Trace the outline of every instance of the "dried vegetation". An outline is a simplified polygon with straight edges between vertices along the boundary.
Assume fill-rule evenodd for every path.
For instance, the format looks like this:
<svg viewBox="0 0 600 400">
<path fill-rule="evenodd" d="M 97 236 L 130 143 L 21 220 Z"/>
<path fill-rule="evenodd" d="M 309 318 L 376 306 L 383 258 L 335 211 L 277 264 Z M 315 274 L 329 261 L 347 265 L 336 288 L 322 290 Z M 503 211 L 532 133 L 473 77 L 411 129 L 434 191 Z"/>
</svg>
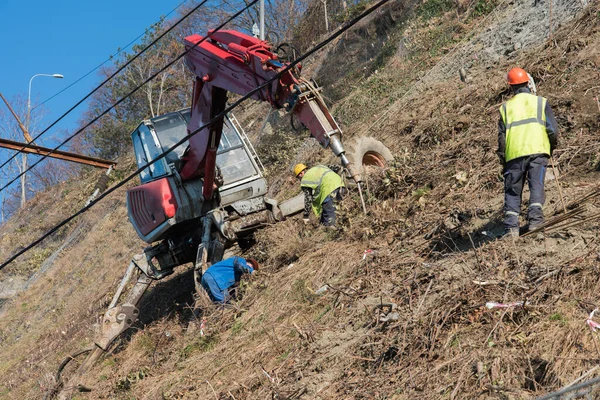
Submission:
<svg viewBox="0 0 600 400">
<path fill-rule="evenodd" d="M 397 159 L 386 171 L 370 171 L 366 193 L 369 215 L 362 216 L 355 189 L 340 208 L 341 232 L 332 232 L 291 219 L 257 233 L 257 244 L 244 254 L 258 259 L 264 268 L 240 287 L 238 299 L 225 309 L 203 303 L 203 313 L 194 312 L 191 274 L 184 269 L 155 286 L 142 305 L 143 320 L 94 369 L 86 382 L 95 390 L 78 398 L 157 399 L 381 399 L 530 398 L 562 387 L 590 371 L 588 378 L 597 375 L 600 356 L 597 337 L 584 322 L 590 312 L 598 306 L 600 245 L 595 219 L 571 228 L 512 242 L 492 239 L 501 228 L 502 182 L 494 150 L 497 107 L 508 95 L 503 82 L 505 70 L 516 64 L 528 69 L 536 79 L 540 93 L 549 98 L 562 130 L 561 144 L 555 156 L 567 202 L 595 189 L 600 150 L 597 138 L 600 116 L 597 100 L 600 62 L 600 8 L 595 4 L 553 33 L 553 40 L 490 64 L 471 67 L 467 83 L 460 82 L 457 76 L 434 80 L 413 90 L 410 96 L 379 99 L 371 89 L 383 73 L 385 84 L 406 88 L 414 76 L 424 76 L 422 59 L 393 55 L 384 70 L 359 82 L 349 99 L 336 103 L 351 136 L 378 122 L 368 131 L 389 145 Z M 85 218 L 85 234 L 61 254 L 49 274 L 15 299 L 2 316 L 0 336 L 4 359 L 0 365 L 0 398 L 38 398 L 53 384 L 51 376 L 63 357 L 91 343 L 89 323 L 102 314 L 132 254 L 142 246 L 127 223 L 120 192 Z M 286 197 L 296 186 L 287 176 L 290 160 L 280 161 L 278 150 L 287 158 L 290 148 L 283 137 L 264 137 L 266 147 L 279 142 L 268 167 L 275 196 Z M 456 28 L 466 33 L 477 21 L 476 10 L 488 10 L 486 3 L 470 3 Z M 562 209 L 554 181 L 548 184 L 547 216 Z M 326 158 L 317 148 L 306 145 L 299 160 Z M 435 24 L 440 29 L 454 21 L 454 12 L 441 12 Z M 488 309 L 487 302 L 511 303 L 521 301 L 525 306 Z M 20 244 L 5 244 L 18 225 L 9 225 L 3 250 Z M 585 202 L 589 214 L 596 212 L 595 197 Z M 413 28 L 426 33 L 425 25 Z"/>
</svg>

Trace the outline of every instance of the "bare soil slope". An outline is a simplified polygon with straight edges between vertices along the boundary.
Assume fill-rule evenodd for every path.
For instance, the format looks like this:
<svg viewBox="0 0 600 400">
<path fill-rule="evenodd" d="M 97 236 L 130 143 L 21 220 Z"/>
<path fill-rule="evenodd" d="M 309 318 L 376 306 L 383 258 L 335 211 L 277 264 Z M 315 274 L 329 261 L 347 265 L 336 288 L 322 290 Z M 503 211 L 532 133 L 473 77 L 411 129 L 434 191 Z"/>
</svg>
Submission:
<svg viewBox="0 0 600 400">
<path fill-rule="evenodd" d="M 528 69 L 537 80 L 539 93 L 548 98 L 559 120 L 563 137 L 555 154 L 566 203 L 582 204 L 588 217 L 598 212 L 594 196 L 583 201 L 582 196 L 597 190 L 600 114 L 596 97 L 600 96 L 600 8 L 594 2 L 581 12 L 582 2 L 554 2 L 552 41 L 547 41 L 547 3 L 499 2 L 477 16 L 477 3 L 463 4 L 429 18 L 418 16 L 397 27 L 393 51 L 379 68 L 355 80 L 335 107 L 349 137 L 366 132 L 386 142 L 396 156 L 396 163 L 385 171 L 373 171 L 368 180 L 368 216 L 362 216 L 355 190 L 340 208 L 341 232 L 332 232 L 292 219 L 259 232 L 256 245 L 245 254 L 261 261 L 262 272 L 241 286 L 239 299 L 227 308 L 207 307 L 203 322 L 193 314 L 193 284 L 186 268 L 155 286 L 142 305 L 142 319 L 93 370 L 86 383 L 94 391 L 76 395 L 81 399 L 362 399 L 533 398 L 566 385 L 590 371 L 585 380 L 595 376 L 599 357 L 596 337 L 584 321 L 598 305 L 598 223 L 596 218 L 513 242 L 492 239 L 501 227 L 502 181 L 495 151 L 497 108 L 509 95 L 503 79 L 507 70 L 516 64 Z M 42 398 L 55 386 L 54 375 L 62 358 L 92 343 L 92 322 L 102 315 L 132 255 L 144 247 L 126 220 L 123 191 L 118 191 L 56 238 L 44 260 L 67 242 L 45 273 L 6 306 L 0 320 L 0 398 Z M 284 197 L 297 190 L 287 167 L 292 159 L 326 160 L 329 154 L 307 143 L 296 153 L 297 139 L 286 140 L 277 130 L 260 138 L 259 149 L 272 160 L 269 170 L 274 196 Z M 29 242 L 17 233 L 27 225 L 27 214 L 2 227 L 2 255 Z M 546 216 L 562 211 L 555 180 L 547 184 Z M 76 204 L 61 187 L 46 195 L 57 204 Z M 525 301 L 527 306 L 488 310 L 486 302 L 507 302 Z M 335 60 L 333 49 L 315 66 L 324 74 Z M 29 257 L 2 271 L 16 276 L 33 258 Z M 53 209 L 41 195 L 31 210 Z M 466 84 L 458 79 L 459 65 L 469 72 Z"/>
</svg>

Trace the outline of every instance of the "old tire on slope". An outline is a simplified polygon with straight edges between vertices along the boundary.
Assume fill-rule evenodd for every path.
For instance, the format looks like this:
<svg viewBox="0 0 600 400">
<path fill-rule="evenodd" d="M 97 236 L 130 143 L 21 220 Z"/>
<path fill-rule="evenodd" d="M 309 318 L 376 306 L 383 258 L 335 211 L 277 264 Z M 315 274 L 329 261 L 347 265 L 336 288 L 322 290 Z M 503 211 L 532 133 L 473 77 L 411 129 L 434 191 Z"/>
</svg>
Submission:
<svg viewBox="0 0 600 400">
<path fill-rule="evenodd" d="M 345 146 L 345 152 L 348 159 L 356 168 L 358 173 L 362 175 L 365 173 L 365 166 L 372 166 L 382 168 L 386 168 L 394 159 L 393 155 L 387 147 L 381 142 L 372 137 L 361 136 L 350 140 Z"/>
</svg>

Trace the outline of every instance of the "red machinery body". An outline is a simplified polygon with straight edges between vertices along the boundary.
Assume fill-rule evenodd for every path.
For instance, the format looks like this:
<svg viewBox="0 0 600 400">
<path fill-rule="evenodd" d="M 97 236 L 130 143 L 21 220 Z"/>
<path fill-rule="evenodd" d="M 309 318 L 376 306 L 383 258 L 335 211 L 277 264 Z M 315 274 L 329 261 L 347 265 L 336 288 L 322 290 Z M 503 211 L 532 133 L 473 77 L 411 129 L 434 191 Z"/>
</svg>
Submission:
<svg viewBox="0 0 600 400">
<path fill-rule="evenodd" d="M 197 34 L 185 37 L 185 45 L 187 50 L 186 61 L 188 66 L 197 76 L 194 87 L 191 119 L 188 125 L 188 131 L 193 132 L 207 123 L 225 108 L 227 90 L 244 96 L 276 76 L 286 66 L 278 61 L 278 56 L 270 51 L 270 45 L 266 42 L 236 31 L 212 31 L 208 40 Z M 323 147 L 329 146 L 332 135 L 336 135 L 335 146 L 331 146 L 335 154 L 341 157 L 344 165 L 348 164 L 339 138 L 341 131 L 313 86 L 290 69 L 272 82 L 251 96 L 253 99 L 267 101 L 275 108 L 286 108 L 292 110 L 310 131 Z M 210 198 L 213 190 L 215 156 L 221 133 L 221 123 L 215 123 L 190 138 L 189 150 L 185 157 L 181 175 L 184 180 L 203 175 L 205 181 L 203 192 L 205 198 Z"/>
<path fill-rule="evenodd" d="M 216 157 L 223 130 L 223 117 L 210 124 L 208 123 L 225 110 L 228 90 L 240 95 L 245 95 L 260 87 L 251 97 L 256 100 L 267 101 L 274 109 L 285 108 L 294 113 L 324 148 L 330 147 L 357 182 L 361 179 L 346 157 L 341 141 L 341 130 L 333 118 L 314 84 L 299 76 L 300 65 L 282 72 L 286 65 L 278 61 L 278 56 L 270 51 L 270 44 L 237 31 L 210 31 L 208 38 L 195 34 L 185 38 L 185 46 L 188 51 L 185 60 L 188 67 L 196 76 L 193 92 L 191 111 L 187 125 L 187 133 L 196 132 L 189 140 L 187 149 L 171 156 L 178 158 L 175 162 L 181 182 L 172 178 L 163 179 L 168 172 L 150 173 L 151 177 L 142 179 L 143 184 L 129 191 L 130 219 L 144 240 L 165 238 L 152 230 L 160 228 L 163 233 L 165 220 L 176 230 L 175 226 L 202 215 L 208 210 L 213 199 Z M 143 132 L 139 132 L 146 142 L 145 151 L 150 152 L 157 146 L 165 150 L 160 143 L 155 143 Z M 182 187 L 192 185 L 193 191 L 201 191 L 190 196 Z M 191 209 L 191 213 L 177 212 L 177 218 L 172 218 L 176 210 Z M 190 202 L 189 207 L 176 202 Z M 144 152 L 141 148 L 135 154 L 140 154 Z M 148 161 L 155 157 L 148 155 Z M 200 132 L 195 131 L 204 126 Z"/>
<path fill-rule="evenodd" d="M 144 235 L 148 234 L 159 226 L 168 219 L 175 216 L 177 209 L 177 204 L 174 195 L 167 178 L 163 178 L 128 190 L 127 196 L 132 216 L 136 225 Z"/>
</svg>

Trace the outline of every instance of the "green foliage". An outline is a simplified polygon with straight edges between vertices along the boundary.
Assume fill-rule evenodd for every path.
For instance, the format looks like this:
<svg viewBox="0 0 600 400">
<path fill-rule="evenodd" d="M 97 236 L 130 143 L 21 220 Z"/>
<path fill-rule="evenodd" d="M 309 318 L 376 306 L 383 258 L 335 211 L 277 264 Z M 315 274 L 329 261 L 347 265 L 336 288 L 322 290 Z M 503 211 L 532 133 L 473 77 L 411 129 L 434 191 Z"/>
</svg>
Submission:
<svg viewBox="0 0 600 400">
<path fill-rule="evenodd" d="M 110 368 L 116 365 L 116 360 L 113 358 L 108 358 L 104 360 L 103 365 Z"/>
<path fill-rule="evenodd" d="M 156 346 L 156 342 L 154 338 L 148 333 L 140 333 L 136 338 L 134 343 L 137 350 L 146 354 L 149 354 L 155 351 Z"/>
<path fill-rule="evenodd" d="M 17 269 L 19 273 L 28 274 L 38 270 L 46 259 L 51 256 L 52 250 L 48 248 L 35 248 L 32 252 L 30 257 L 23 264 L 19 264 L 19 268 Z"/>
<path fill-rule="evenodd" d="M 439 16 L 453 8 L 454 4 L 454 0 L 428 0 L 422 4 L 418 11 L 418 16 L 425 20 L 427 20 Z"/>
<path fill-rule="evenodd" d="M 478 0 L 474 7 L 474 12 L 470 15 L 473 17 L 478 17 L 486 15 L 490 13 L 494 9 L 496 5 L 494 0 Z"/>
<path fill-rule="evenodd" d="M 324 309 L 315 317 L 315 321 L 320 321 L 332 308 L 330 304 L 326 305 Z"/>
<path fill-rule="evenodd" d="M 307 286 L 305 281 L 303 279 L 299 279 L 294 281 L 292 285 L 292 295 L 294 299 L 298 301 L 303 303 L 307 302 L 311 303 L 314 301 L 315 295 Z"/>
<path fill-rule="evenodd" d="M 243 324 L 241 320 L 236 320 L 232 326 L 231 331 L 234 336 L 239 334 L 242 332 L 243 328 Z"/>
<path fill-rule="evenodd" d="M 332 21 L 342 24 L 357 17 L 359 15 L 367 8 L 369 2 L 364 0 L 360 0 L 355 4 L 351 5 L 343 12 L 335 14 L 332 18 Z"/>
<path fill-rule="evenodd" d="M 103 114 L 94 124 L 85 130 L 85 143 L 93 148 L 96 155 L 113 160 L 130 149 L 130 134 L 142 120 L 189 106 L 191 90 L 188 72 L 181 65 L 182 59 L 160 72 L 165 67 L 182 52 L 182 42 L 177 32 L 171 32 L 139 56 L 123 71 L 116 75 L 92 95 L 88 109 L 83 117 L 84 121 L 92 120 Z M 131 60 L 145 47 L 157 38 L 164 31 L 163 22 L 150 26 L 140 44 L 133 46 L 131 53 L 123 53 L 114 58 L 115 67 L 101 70 L 101 78 L 108 78 L 119 68 Z M 118 101 L 119 105 L 113 107 Z"/>
<path fill-rule="evenodd" d="M 115 386 L 116 392 L 124 392 L 130 390 L 132 385 L 148 376 L 149 371 L 149 367 L 143 367 L 136 371 L 131 372 L 125 377 L 118 380 Z"/>
<path fill-rule="evenodd" d="M 379 68 L 384 67 L 387 62 L 390 58 L 396 54 L 398 47 L 397 35 L 392 35 L 392 37 L 387 41 L 385 43 L 375 59 L 373 64 L 375 68 Z"/>
<path fill-rule="evenodd" d="M 411 193 L 415 199 L 418 199 L 430 192 L 431 188 L 432 187 L 426 186 L 419 188 Z"/>
<path fill-rule="evenodd" d="M 283 168 L 288 168 L 289 159 L 292 159 L 304 141 L 303 135 L 293 135 L 289 133 L 278 130 L 269 135 L 265 135 L 256 146 L 256 151 L 267 170 L 266 172 L 267 176 L 272 172 L 277 173 Z M 287 114 L 284 118 L 290 118 Z"/>
<path fill-rule="evenodd" d="M 454 42 L 453 33 L 453 26 L 448 26 L 441 25 L 426 31 L 426 39 L 427 47 L 429 50 L 429 55 L 432 57 L 436 57 L 441 55 L 444 53 L 443 48 Z"/>
<path fill-rule="evenodd" d="M 452 339 L 449 344 L 450 347 L 458 347 L 460 343 L 460 340 L 458 335 L 455 335 Z"/>
<path fill-rule="evenodd" d="M 566 325 L 567 321 L 565 317 L 561 314 L 559 313 L 555 313 L 549 316 L 549 320 L 555 322 L 559 323 L 561 325 Z"/>
<path fill-rule="evenodd" d="M 211 335 L 213 336 L 203 336 L 198 338 L 192 342 L 187 345 L 181 352 L 181 357 L 185 359 L 189 358 L 193 354 L 197 352 L 202 352 L 211 350 L 219 341 L 218 336 Z"/>
<path fill-rule="evenodd" d="M 280 363 L 281 363 L 286 360 L 289 356 L 291 352 L 291 349 L 288 349 L 285 351 L 276 358 L 277 362 Z"/>
</svg>

